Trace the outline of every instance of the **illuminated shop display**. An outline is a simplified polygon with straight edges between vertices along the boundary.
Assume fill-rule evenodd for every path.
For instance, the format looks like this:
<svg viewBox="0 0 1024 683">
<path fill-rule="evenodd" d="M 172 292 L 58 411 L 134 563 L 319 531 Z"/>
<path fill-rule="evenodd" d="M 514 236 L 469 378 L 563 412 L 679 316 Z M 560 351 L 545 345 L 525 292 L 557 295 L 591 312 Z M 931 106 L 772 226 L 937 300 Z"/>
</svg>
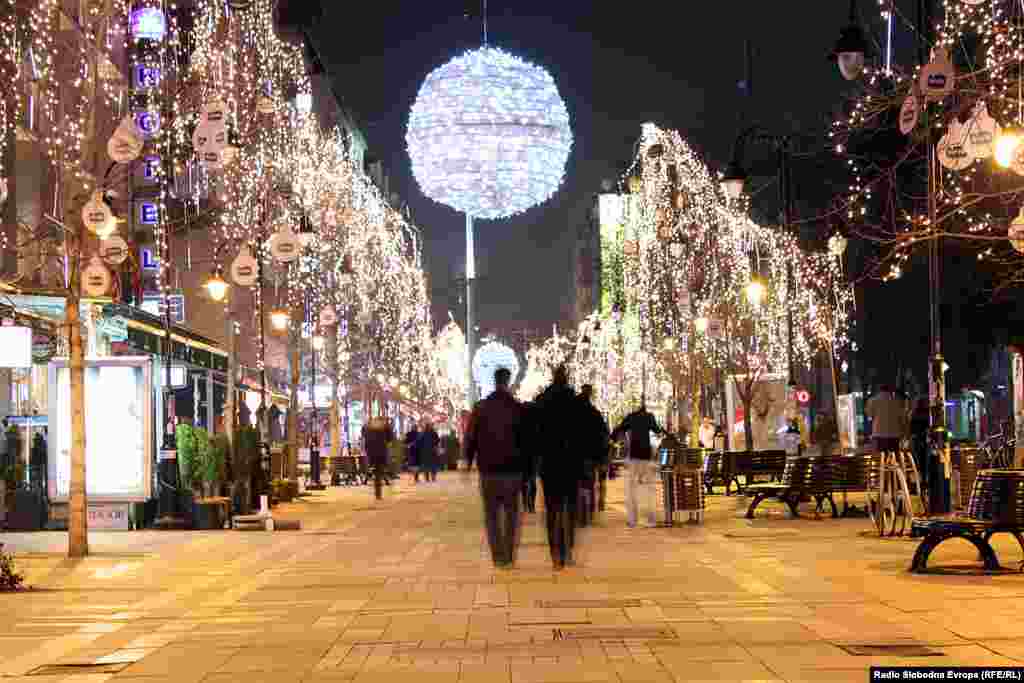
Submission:
<svg viewBox="0 0 1024 683">
<path fill-rule="evenodd" d="M 90 502 L 123 502 L 144 501 L 151 496 L 151 466 L 154 440 L 152 418 L 152 372 L 150 359 L 124 357 L 87 361 L 85 369 L 86 475 L 86 492 Z M 71 419 L 70 372 L 64 360 L 51 362 L 49 369 L 50 436 L 49 443 L 49 495 L 54 501 L 61 502 L 68 500 L 70 484 Z"/>
</svg>

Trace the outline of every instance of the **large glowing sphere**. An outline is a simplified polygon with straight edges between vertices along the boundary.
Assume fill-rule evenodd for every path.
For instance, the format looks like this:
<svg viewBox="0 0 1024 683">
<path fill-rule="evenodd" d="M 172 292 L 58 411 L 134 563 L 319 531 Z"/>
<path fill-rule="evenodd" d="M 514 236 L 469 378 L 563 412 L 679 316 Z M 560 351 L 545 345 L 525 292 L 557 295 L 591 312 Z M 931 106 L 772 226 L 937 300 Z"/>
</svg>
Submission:
<svg viewBox="0 0 1024 683">
<path fill-rule="evenodd" d="M 500 368 L 507 368 L 511 374 L 511 382 L 514 383 L 518 377 L 519 371 L 519 365 L 518 358 L 514 350 L 504 345 L 494 341 L 488 341 L 477 350 L 473 360 L 473 374 L 474 380 L 481 390 L 481 397 L 486 397 L 495 390 L 494 378 L 494 372 Z"/>
<path fill-rule="evenodd" d="M 559 188 L 573 141 L 567 109 L 549 72 L 500 50 L 486 47 L 469 52 L 435 69 L 426 78 L 411 109 L 407 133 L 407 144 L 414 174 L 423 192 L 432 199 L 475 218 L 494 219 L 515 215 L 547 200 Z"/>
</svg>

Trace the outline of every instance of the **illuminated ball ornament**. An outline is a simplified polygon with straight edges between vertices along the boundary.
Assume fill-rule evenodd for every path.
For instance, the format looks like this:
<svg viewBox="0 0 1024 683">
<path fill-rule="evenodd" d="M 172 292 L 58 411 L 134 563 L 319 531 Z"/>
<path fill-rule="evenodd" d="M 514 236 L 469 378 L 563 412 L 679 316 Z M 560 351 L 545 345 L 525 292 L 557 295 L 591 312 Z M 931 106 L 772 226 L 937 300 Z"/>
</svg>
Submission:
<svg viewBox="0 0 1024 683">
<path fill-rule="evenodd" d="M 1008 229 L 1008 239 L 1015 250 L 1020 253 L 1024 253 L 1024 207 L 1022 207 L 1017 216 L 1011 223 Z"/>
<path fill-rule="evenodd" d="M 478 349 L 473 360 L 473 378 L 480 388 L 482 396 L 487 396 L 494 391 L 494 372 L 500 368 L 507 368 L 511 374 L 511 381 L 514 383 L 518 377 L 519 371 L 519 362 L 515 351 L 506 345 L 493 341 L 489 341 Z"/>
<path fill-rule="evenodd" d="M 496 219 L 518 214 L 549 199 L 559 186 L 573 141 L 568 112 L 550 73 L 498 49 L 484 47 L 469 52 L 437 68 L 426 77 L 410 113 L 407 144 L 415 177 L 426 196 L 475 218 Z"/>
</svg>

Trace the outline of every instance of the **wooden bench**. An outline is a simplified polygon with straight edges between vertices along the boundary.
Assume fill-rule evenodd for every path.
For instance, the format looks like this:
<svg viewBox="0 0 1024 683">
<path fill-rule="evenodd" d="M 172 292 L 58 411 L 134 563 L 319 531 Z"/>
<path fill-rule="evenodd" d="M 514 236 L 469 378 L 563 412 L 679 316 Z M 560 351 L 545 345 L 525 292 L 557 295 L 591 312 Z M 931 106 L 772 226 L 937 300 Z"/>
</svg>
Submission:
<svg viewBox="0 0 1024 683">
<path fill-rule="evenodd" d="M 911 537 L 925 537 L 914 554 L 910 571 L 920 573 L 928 572 L 927 564 L 930 555 L 943 542 L 957 538 L 968 541 L 978 550 L 985 569 L 991 571 L 1002 569 L 995 552 L 990 543 L 992 536 L 998 533 L 1007 533 L 1014 536 L 1024 552 L 1024 538 L 1021 525 L 1002 525 L 989 520 L 982 520 L 956 516 L 916 519 L 912 521 Z M 1020 569 L 1024 573 L 1024 562 L 1021 562 Z"/>
<path fill-rule="evenodd" d="M 774 482 L 749 484 L 744 491 L 753 498 L 746 514 L 747 519 L 753 519 L 757 507 L 766 500 L 773 498 L 786 504 L 794 518 L 799 518 L 799 503 L 810 498 L 816 503 L 815 511 L 821 511 L 826 501 L 830 504 L 832 517 L 838 517 L 838 508 L 833 497 L 836 486 L 835 460 L 830 457 L 794 457 L 787 461 L 780 481 Z"/>
<path fill-rule="evenodd" d="M 965 514 L 913 520 L 910 533 L 914 537 L 924 537 L 913 558 L 910 571 L 922 573 L 928 571 L 928 560 L 933 551 L 945 541 L 956 538 L 966 540 L 977 548 L 985 569 L 991 571 L 1002 569 L 990 540 L 996 533 L 1005 533 L 1013 535 L 1024 552 L 1024 470 L 981 470 L 977 474 Z M 1019 568 L 1024 573 L 1024 561 Z"/>
<path fill-rule="evenodd" d="M 757 482 L 759 478 L 777 482 L 786 468 L 787 455 L 785 451 L 771 450 L 765 451 L 709 452 L 705 455 L 705 486 L 709 495 L 713 492 L 713 487 L 717 484 L 725 486 L 725 495 L 731 495 L 733 483 L 738 493 L 743 493 L 745 487 Z M 743 476 L 743 483 L 739 480 Z"/>
</svg>

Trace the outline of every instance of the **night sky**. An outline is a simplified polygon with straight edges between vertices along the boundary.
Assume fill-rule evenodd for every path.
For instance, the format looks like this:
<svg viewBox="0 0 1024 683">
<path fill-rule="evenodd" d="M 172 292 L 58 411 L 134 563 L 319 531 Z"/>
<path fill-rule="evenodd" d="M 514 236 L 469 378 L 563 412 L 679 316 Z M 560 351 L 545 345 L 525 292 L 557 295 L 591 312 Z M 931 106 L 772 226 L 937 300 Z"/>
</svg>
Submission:
<svg viewBox="0 0 1024 683">
<path fill-rule="evenodd" d="M 743 115 L 777 133 L 801 132 L 822 135 L 841 101 L 846 84 L 826 57 L 849 13 L 847 1 L 789 3 L 717 2 L 673 4 L 666 12 L 642 11 L 660 3 L 605 3 L 490 0 L 489 42 L 550 70 L 570 111 L 575 139 L 562 188 L 547 203 L 506 221 L 477 223 L 478 318 L 483 332 L 508 336 L 528 326 L 549 333 L 552 324 L 566 319 L 571 309 L 571 244 L 604 178 L 616 178 L 628 162 L 644 121 L 678 129 L 715 170 L 725 166 Z M 431 285 L 435 318 L 462 317 L 456 279 L 464 273 L 464 218 L 424 197 L 412 177 L 404 140 L 408 113 L 425 75 L 454 56 L 481 44 L 481 22 L 463 18 L 464 3 L 457 0 L 422 2 L 325 3 L 325 16 L 313 37 L 345 103 L 356 112 L 370 145 L 370 155 L 383 161 L 395 190 L 410 204 L 414 221 L 423 230 L 425 263 Z M 891 323 L 903 331 L 898 340 L 886 339 L 884 353 L 868 362 L 888 369 L 902 355 L 923 374 L 928 331 L 926 273 L 923 263 L 898 286 L 910 307 L 892 306 L 894 288 L 880 304 L 879 341 Z M 798 215 L 805 218 L 819 214 L 844 175 L 821 170 L 835 161 L 803 160 L 793 170 Z M 775 216 L 774 157 L 770 148 L 748 151 L 748 169 L 758 177 L 752 185 L 768 184 L 756 199 L 761 216 Z M 748 38 L 754 46 L 753 96 L 746 97 L 737 85 L 744 77 L 744 42 Z M 821 242 L 828 236 L 826 225 L 806 227 L 803 238 Z M 866 3 L 865 16 L 876 11 L 873 3 Z M 914 54 L 898 56 L 899 61 L 911 62 Z"/>
</svg>

